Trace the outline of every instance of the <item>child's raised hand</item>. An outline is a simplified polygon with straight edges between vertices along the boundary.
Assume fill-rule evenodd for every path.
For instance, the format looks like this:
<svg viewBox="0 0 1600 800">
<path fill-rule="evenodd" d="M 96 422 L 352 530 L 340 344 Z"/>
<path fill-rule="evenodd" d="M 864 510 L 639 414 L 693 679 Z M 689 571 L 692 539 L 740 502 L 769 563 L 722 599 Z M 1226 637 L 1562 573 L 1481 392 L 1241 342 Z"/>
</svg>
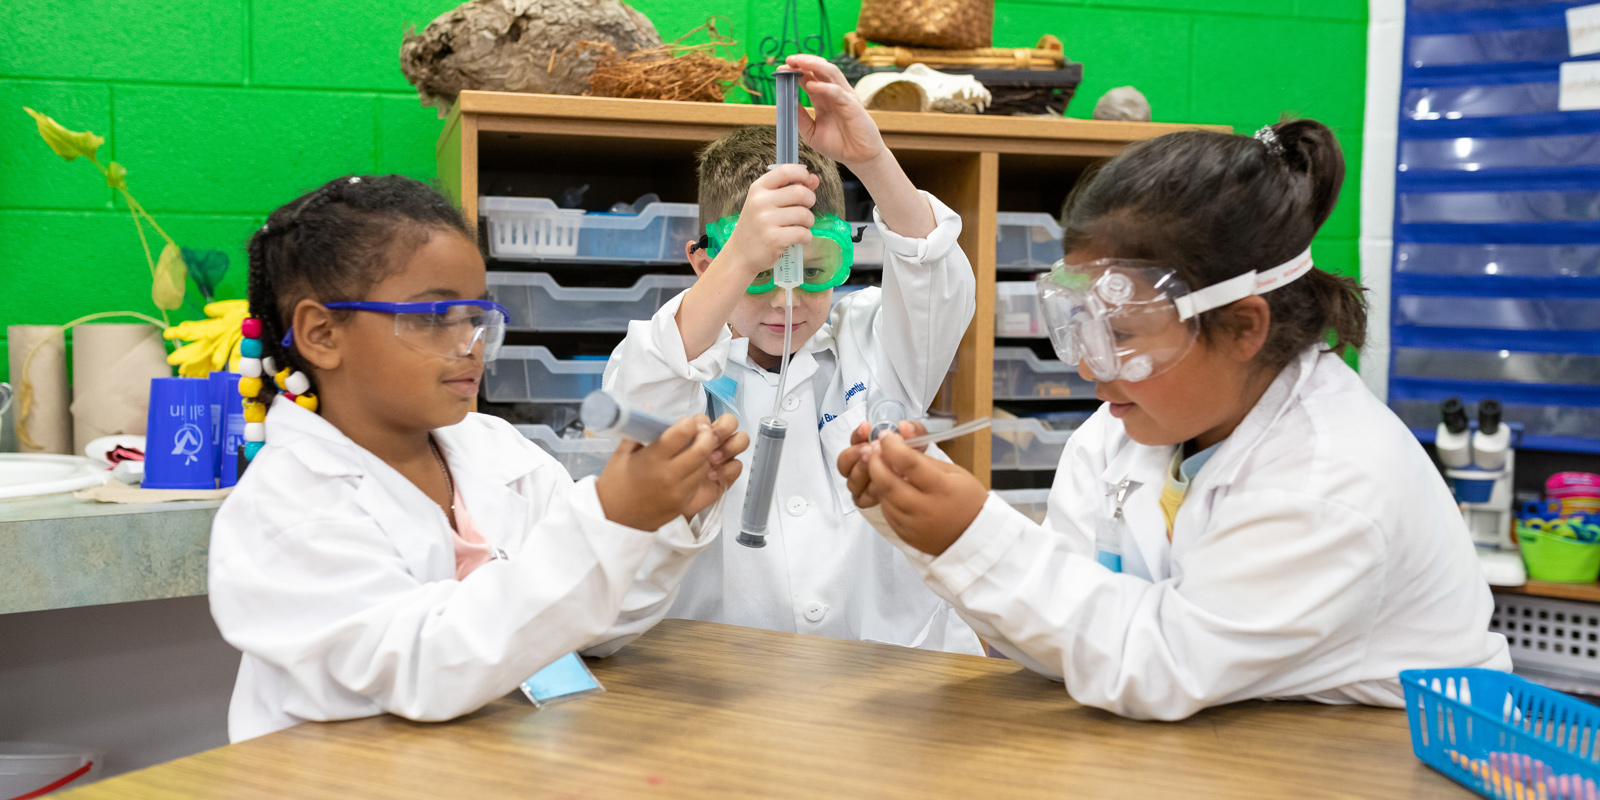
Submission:
<svg viewBox="0 0 1600 800">
<path fill-rule="evenodd" d="M 738 431 L 738 419 L 731 414 L 724 414 L 712 424 L 712 432 L 722 444 L 710 454 L 710 464 L 704 481 L 683 510 L 685 518 L 691 518 L 710 506 L 729 488 L 741 473 L 742 464 L 735 458 L 748 447 L 750 441 L 748 434 Z"/>
<path fill-rule="evenodd" d="M 810 229 L 815 221 L 811 208 L 816 202 L 815 190 L 820 180 L 802 165 L 788 164 L 770 170 L 751 184 L 733 232 L 716 260 L 732 259 L 752 280 L 763 271 L 770 270 L 790 245 L 808 243 L 812 237 Z"/>
<path fill-rule="evenodd" d="M 887 151 L 877 126 L 838 67 L 825 59 L 812 55 L 791 55 L 786 59 L 785 66 L 801 73 L 800 83 L 811 99 L 814 118 L 802 109 L 799 114 L 800 135 L 819 153 L 850 167 L 873 160 Z"/>
<path fill-rule="evenodd" d="M 643 447 L 629 440 L 621 441 L 596 482 L 596 491 L 607 519 L 638 530 L 654 531 L 683 514 L 711 476 L 713 454 L 722 443 L 705 414 L 679 419 L 652 444 Z"/>
<path fill-rule="evenodd" d="M 988 493 L 978 480 L 962 468 L 932 458 L 911 448 L 898 436 L 891 434 L 878 440 L 872 454 L 865 463 L 865 477 L 858 482 L 853 472 L 862 465 L 853 465 L 850 487 L 859 507 L 868 507 L 861 500 L 869 500 L 882 507 L 885 520 L 902 540 L 921 551 L 936 556 L 941 554 L 962 535 L 982 509 Z"/>
</svg>

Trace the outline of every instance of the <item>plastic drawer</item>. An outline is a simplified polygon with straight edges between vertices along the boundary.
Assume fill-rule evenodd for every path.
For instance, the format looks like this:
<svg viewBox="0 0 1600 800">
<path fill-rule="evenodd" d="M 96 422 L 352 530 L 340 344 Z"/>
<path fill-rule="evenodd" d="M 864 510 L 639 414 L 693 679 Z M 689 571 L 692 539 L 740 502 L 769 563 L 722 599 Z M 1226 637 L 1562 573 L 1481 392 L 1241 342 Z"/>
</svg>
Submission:
<svg viewBox="0 0 1600 800">
<path fill-rule="evenodd" d="M 1463 137 L 1440 139 L 1407 139 L 1402 141 L 1398 167 L 1400 171 L 1420 170 L 1469 172 L 1510 168 L 1562 168 L 1600 165 L 1600 134 L 1549 136 L 1519 136 L 1499 138 Z"/>
<path fill-rule="evenodd" d="M 1600 191 L 1511 191 L 1507 192 L 1462 192 L 1406 193 L 1399 195 L 1400 212 L 1399 218 L 1402 223 L 1435 223 L 1468 224 L 1568 222 L 1590 222 L 1600 220 Z"/>
<path fill-rule="evenodd" d="M 885 258 L 884 243 L 880 232 L 873 222 L 848 222 L 852 231 L 861 230 L 861 241 L 855 243 L 853 249 L 854 255 L 852 269 L 877 270 L 883 266 Z"/>
<path fill-rule="evenodd" d="M 626 332 L 629 321 L 648 319 L 673 296 L 693 285 L 695 277 L 679 275 L 646 275 L 629 288 L 562 287 L 548 273 L 521 273 L 489 272 L 488 286 L 492 298 L 507 308 L 510 314 L 508 328 L 513 331 Z"/>
<path fill-rule="evenodd" d="M 497 360 L 487 363 L 485 373 L 485 391 L 489 402 L 510 403 L 565 403 L 578 402 L 600 387 L 607 360 L 560 360 L 543 346 L 509 346 L 503 348 Z"/>
<path fill-rule="evenodd" d="M 1395 324 L 1435 327 L 1450 327 L 1507 330 L 1600 330 L 1600 299 L 1536 298 L 1496 298 L 1441 296 L 1401 296 L 1395 306 L 1397 312 Z"/>
<path fill-rule="evenodd" d="M 563 438 L 547 425 L 516 425 L 516 430 L 557 459 L 574 479 L 600 474 L 617 445 L 617 440 L 603 438 Z"/>
<path fill-rule="evenodd" d="M 997 400 L 1009 400 L 1093 398 L 1095 390 L 1094 384 L 1081 378 L 1076 367 L 1054 359 L 1041 359 L 1029 348 L 997 347 L 994 351 L 994 382 L 993 397 Z"/>
<path fill-rule="evenodd" d="M 1001 337 L 1026 338 L 1045 338 L 1049 334 L 1044 326 L 1035 283 L 1030 281 L 1024 282 L 1003 282 L 996 282 L 995 335 Z"/>
<path fill-rule="evenodd" d="M 1395 376 L 1480 381 L 1504 381 L 1524 383 L 1580 385 L 1600 386 L 1600 356 L 1550 353 L 1499 351 L 1449 350 L 1402 347 L 1395 350 L 1394 371 Z"/>
<path fill-rule="evenodd" d="M 1047 513 L 1048 499 L 1051 489 L 1021 489 L 996 491 L 995 495 L 1038 524 L 1044 524 Z"/>
<path fill-rule="evenodd" d="M 506 260 L 630 263 L 634 264 L 685 263 L 684 243 L 698 238 L 698 205 L 681 203 L 650 203 L 639 214 L 587 213 L 581 210 L 561 209 L 548 198 L 479 197 L 479 210 L 488 219 L 487 235 L 491 257 Z"/>
<path fill-rule="evenodd" d="M 996 214 L 997 233 L 996 248 L 996 268 L 1002 270 L 1049 270 L 1055 262 L 1062 258 L 1062 228 L 1050 214 L 1042 213 L 1001 212 Z"/>
<path fill-rule="evenodd" d="M 1492 275 L 1522 277 L 1600 277 L 1600 245 L 1526 245 L 1401 243 L 1397 245 L 1396 271 L 1405 273 L 1470 276 L 1477 275 Z"/>
<path fill-rule="evenodd" d="M 998 470 L 1054 470 L 1058 466 L 1066 444 L 1072 433 L 1072 429 L 1057 430 L 1034 418 L 996 419 L 991 429 L 991 468 Z"/>
</svg>

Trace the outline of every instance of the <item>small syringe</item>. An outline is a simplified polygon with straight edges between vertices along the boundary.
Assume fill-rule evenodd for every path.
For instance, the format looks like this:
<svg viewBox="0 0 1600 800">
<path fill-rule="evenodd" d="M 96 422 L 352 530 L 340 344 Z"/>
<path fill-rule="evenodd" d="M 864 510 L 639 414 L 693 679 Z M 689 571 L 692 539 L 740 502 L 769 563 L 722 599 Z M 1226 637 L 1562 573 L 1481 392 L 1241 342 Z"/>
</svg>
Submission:
<svg viewBox="0 0 1600 800">
<path fill-rule="evenodd" d="M 601 390 L 590 393 L 580 405 L 579 416 L 586 430 L 598 434 L 629 439 L 644 445 L 652 443 L 670 427 L 671 422 L 623 404 L 607 392 Z"/>
</svg>

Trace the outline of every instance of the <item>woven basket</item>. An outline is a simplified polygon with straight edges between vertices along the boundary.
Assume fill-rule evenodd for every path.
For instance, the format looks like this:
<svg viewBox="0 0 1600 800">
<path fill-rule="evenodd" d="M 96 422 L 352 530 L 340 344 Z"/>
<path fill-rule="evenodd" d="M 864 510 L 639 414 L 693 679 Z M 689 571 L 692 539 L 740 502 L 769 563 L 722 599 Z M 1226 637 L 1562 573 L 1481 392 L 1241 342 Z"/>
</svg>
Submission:
<svg viewBox="0 0 1600 800">
<path fill-rule="evenodd" d="M 884 44 L 947 49 L 985 48 L 992 43 L 994 0 L 862 0 L 857 30 L 867 39 Z"/>
<path fill-rule="evenodd" d="M 985 48 L 958 50 L 917 49 L 902 47 L 868 47 L 869 37 L 858 31 L 845 34 L 844 41 L 847 52 L 867 67 L 897 67 L 903 69 L 915 63 L 921 63 L 935 69 L 965 68 L 964 69 L 1061 70 L 1066 64 L 1062 43 L 1055 36 L 1044 35 L 1034 48 Z"/>
</svg>

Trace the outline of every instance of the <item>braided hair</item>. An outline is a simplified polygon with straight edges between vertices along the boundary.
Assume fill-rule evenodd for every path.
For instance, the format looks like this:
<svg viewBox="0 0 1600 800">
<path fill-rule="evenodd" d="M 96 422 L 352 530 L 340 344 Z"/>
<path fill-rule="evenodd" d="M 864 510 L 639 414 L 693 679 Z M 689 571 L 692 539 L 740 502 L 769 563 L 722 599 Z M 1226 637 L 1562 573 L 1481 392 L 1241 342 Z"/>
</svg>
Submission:
<svg viewBox="0 0 1600 800">
<path fill-rule="evenodd" d="M 247 294 L 251 316 L 260 320 L 263 353 L 280 367 L 310 372 L 294 352 L 280 345 L 291 325 L 294 308 L 303 298 L 327 302 L 359 298 L 396 268 L 396 248 L 420 248 L 434 231 L 454 231 L 475 242 L 475 235 L 458 209 L 445 197 L 422 182 L 399 175 L 347 176 L 335 179 L 272 212 L 266 223 L 250 238 L 247 248 L 249 265 Z"/>
</svg>

